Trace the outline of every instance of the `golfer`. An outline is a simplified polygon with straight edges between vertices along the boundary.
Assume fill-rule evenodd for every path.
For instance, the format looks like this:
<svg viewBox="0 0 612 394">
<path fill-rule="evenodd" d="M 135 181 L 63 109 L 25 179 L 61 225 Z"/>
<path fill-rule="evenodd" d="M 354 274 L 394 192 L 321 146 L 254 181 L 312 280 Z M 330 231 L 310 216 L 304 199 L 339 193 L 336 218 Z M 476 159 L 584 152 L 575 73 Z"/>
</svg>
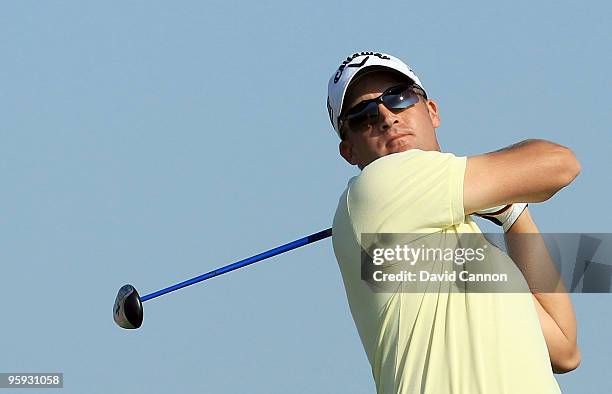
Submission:
<svg viewBox="0 0 612 394">
<path fill-rule="evenodd" d="M 580 164 L 568 148 L 545 140 L 528 140 L 494 152 L 468 158 L 441 151 L 435 132 L 441 122 L 437 103 L 428 97 L 422 83 L 409 66 L 391 55 L 374 52 L 352 54 L 335 70 L 329 82 L 327 105 L 332 125 L 340 140 L 339 153 L 349 163 L 362 171 L 350 180 L 339 201 L 333 224 L 333 246 L 342 276 L 351 313 L 372 369 L 377 393 L 476 394 L 540 394 L 561 392 L 553 374 L 571 371 L 580 364 L 580 355 L 576 339 L 576 321 L 570 298 L 560 283 L 552 292 L 531 291 L 535 279 L 525 275 L 528 290 L 522 293 L 428 292 L 376 292 L 363 280 L 361 271 L 362 233 L 428 233 L 450 236 L 461 233 L 477 234 L 482 232 L 469 215 L 478 214 L 502 226 L 506 235 L 526 233 L 539 234 L 526 204 L 545 201 L 573 181 L 580 171 Z M 525 264 L 549 264 L 547 253 L 521 250 L 520 242 L 507 242 L 508 253 Z"/>
</svg>

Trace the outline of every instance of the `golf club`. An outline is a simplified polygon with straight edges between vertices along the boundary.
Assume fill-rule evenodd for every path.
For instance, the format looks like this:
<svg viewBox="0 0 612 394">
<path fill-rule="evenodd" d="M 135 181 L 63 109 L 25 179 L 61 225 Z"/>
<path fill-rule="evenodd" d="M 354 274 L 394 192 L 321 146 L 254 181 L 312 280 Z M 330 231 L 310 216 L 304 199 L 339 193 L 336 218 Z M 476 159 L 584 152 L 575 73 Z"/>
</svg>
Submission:
<svg viewBox="0 0 612 394">
<path fill-rule="evenodd" d="M 171 292 L 231 271 L 303 246 L 332 236 L 332 228 L 324 230 L 310 235 L 250 257 L 214 270 L 141 297 L 133 286 L 129 284 L 122 286 L 119 291 L 116 298 L 113 309 L 113 317 L 116 324 L 125 329 L 137 329 L 142 325 L 143 317 L 143 311 L 142 302 L 144 302 Z"/>
</svg>

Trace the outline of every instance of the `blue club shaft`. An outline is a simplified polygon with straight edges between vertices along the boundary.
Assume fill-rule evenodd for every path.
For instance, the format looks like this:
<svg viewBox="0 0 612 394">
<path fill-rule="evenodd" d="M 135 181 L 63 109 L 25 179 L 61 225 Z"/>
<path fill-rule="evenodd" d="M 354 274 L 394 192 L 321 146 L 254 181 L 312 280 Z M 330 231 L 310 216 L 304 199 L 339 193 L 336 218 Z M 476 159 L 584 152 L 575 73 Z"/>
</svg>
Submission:
<svg viewBox="0 0 612 394">
<path fill-rule="evenodd" d="M 332 236 L 332 228 L 327 229 L 269 250 L 239 261 L 214 270 L 174 285 L 141 297 L 141 302 L 149 300 L 171 292 L 194 284 L 257 262 L 283 253 L 300 247 L 326 238 Z"/>
</svg>

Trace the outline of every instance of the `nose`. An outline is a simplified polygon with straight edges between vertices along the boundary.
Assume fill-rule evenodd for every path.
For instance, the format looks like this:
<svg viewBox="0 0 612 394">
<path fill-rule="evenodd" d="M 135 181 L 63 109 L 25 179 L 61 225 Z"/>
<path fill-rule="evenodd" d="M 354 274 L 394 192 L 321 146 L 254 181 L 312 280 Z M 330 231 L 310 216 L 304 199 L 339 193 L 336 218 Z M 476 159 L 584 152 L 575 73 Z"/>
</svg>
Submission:
<svg viewBox="0 0 612 394">
<path fill-rule="evenodd" d="M 387 109 L 385 105 L 381 103 L 378 104 L 379 118 L 377 123 L 378 129 L 384 132 L 389 130 L 394 124 L 399 122 L 397 115 L 388 109 Z"/>
</svg>

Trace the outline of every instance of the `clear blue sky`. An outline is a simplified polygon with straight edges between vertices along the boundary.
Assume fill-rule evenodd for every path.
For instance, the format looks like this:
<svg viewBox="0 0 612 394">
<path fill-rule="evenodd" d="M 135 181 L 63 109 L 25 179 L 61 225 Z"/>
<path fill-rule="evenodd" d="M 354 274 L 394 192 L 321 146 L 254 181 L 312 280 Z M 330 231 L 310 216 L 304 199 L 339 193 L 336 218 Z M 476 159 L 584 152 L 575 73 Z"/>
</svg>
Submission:
<svg viewBox="0 0 612 394">
<path fill-rule="evenodd" d="M 382 50 L 402 58 L 416 70 L 431 97 L 438 99 L 443 123 L 438 135 L 444 150 L 465 156 L 493 150 L 529 138 L 544 138 L 572 147 L 583 165 L 581 177 L 548 202 L 532 206 L 532 214 L 543 232 L 610 232 L 609 200 L 612 140 L 610 22 L 612 7 L 609 2 L 466 2 L 346 1 L 321 3 L 201 1 L 159 2 L 4 1 L 0 18 L 0 180 L 0 240 L 2 324 L 0 339 L 0 372 L 64 371 L 66 393 L 192 393 L 374 393 L 371 373 L 347 305 L 341 277 L 328 240 L 146 303 L 143 328 L 128 332 L 113 325 L 111 310 L 118 287 L 130 282 L 144 294 L 329 226 L 340 194 L 355 170 L 341 159 L 325 108 L 326 82 L 343 58 L 356 50 Z M 557 378 L 565 393 L 610 393 L 609 362 L 612 351 L 612 295 L 574 295 L 584 362 L 577 371 Z"/>
</svg>

